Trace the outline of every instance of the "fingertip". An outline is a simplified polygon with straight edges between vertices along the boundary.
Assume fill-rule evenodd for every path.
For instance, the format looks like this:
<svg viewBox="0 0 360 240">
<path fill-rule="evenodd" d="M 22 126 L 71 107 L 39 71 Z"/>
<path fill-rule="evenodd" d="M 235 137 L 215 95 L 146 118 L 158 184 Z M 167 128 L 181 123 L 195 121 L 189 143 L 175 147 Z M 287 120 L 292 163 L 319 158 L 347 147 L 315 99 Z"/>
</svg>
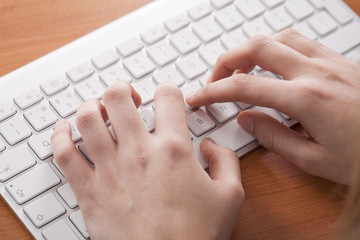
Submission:
<svg viewBox="0 0 360 240">
<path fill-rule="evenodd" d="M 245 112 L 240 113 L 237 118 L 237 121 L 240 126 L 246 131 L 250 133 L 253 133 L 254 129 L 254 121 L 251 117 L 249 113 L 248 115 L 246 110 Z"/>
</svg>

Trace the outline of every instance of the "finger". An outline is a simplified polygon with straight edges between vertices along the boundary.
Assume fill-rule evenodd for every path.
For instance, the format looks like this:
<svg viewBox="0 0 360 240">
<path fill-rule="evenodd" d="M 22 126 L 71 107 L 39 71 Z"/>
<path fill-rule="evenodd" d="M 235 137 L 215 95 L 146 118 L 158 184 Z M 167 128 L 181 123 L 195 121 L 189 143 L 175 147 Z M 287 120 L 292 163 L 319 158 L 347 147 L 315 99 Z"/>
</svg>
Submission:
<svg viewBox="0 0 360 240">
<path fill-rule="evenodd" d="M 178 134 L 189 139 L 190 139 L 187 123 L 185 115 L 184 99 L 182 94 L 179 88 L 174 84 L 169 82 L 165 82 L 157 87 L 155 94 L 155 115 L 156 133 L 163 134 Z"/>
<path fill-rule="evenodd" d="M 212 82 L 231 76 L 236 69 L 248 68 L 252 65 L 257 65 L 264 69 L 281 75 L 287 79 L 291 79 L 301 74 L 304 67 L 299 68 L 299 66 L 309 65 L 307 62 L 308 58 L 300 53 L 289 47 L 269 37 L 263 36 L 256 36 L 246 42 L 235 47 L 229 51 L 226 52 L 219 57 L 211 75 L 210 82 Z"/>
<path fill-rule="evenodd" d="M 115 134 L 116 140 L 120 145 L 128 142 L 130 138 L 137 138 L 139 133 L 147 132 L 143 123 L 138 113 L 137 108 L 141 102 L 141 97 L 133 88 L 128 82 L 122 81 L 118 81 L 107 89 L 104 94 L 103 99 L 104 104 Z"/>
<path fill-rule="evenodd" d="M 291 92 L 293 91 L 292 82 L 256 75 L 242 74 L 237 74 L 219 81 L 208 84 L 195 92 L 188 95 L 186 97 L 187 104 L 192 107 L 207 105 L 217 102 L 244 102 L 253 105 L 270 107 L 278 109 L 280 111 L 292 114 L 293 109 L 288 105 L 292 97 Z"/>
<path fill-rule="evenodd" d="M 246 110 L 248 111 L 241 112 L 238 117 L 238 122 L 242 128 L 252 134 L 259 142 L 265 148 L 289 160 L 302 169 L 308 172 L 308 160 L 317 158 L 317 154 L 321 152 L 320 146 L 307 138 L 301 135 L 293 130 L 288 128 L 273 118 L 264 113 L 252 110 Z"/>
<path fill-rule="evenodd" d="M 61 169 L 66 178 L 74 190 L 74 191 L 79 193 L 83 192 L 91 181 L 89 181 L 93 175 L 93 171 L 86 161 L 81 155 L 74 144 L 71 135 L 71 126 L 67 121 L 63 120 L 59 120 L 56 124 L 56 126 L 51 139 L 52 143 L 52 147 L 54 154 L 54 158 Z"/>
<path fill-rule="evenodd" d="M 92 160 L 97 164 L 101 160 L 106 159 L 111 156 L 112 156 L 116 148 L 116 144 L 114 140 L 107 127 L 106 122 L 108 118 L 105 107 L 96 99 L 91 99 L 83 103 L 82 103 L 77 112 L 76 123 L 85 144 L 90 154 Z"/>
<path fill-rule="evenodd" d="M 241 184 L 241 178 L 239 160 L 238 156 L 230 149 L 222 146 L 218 146 L 213 140 L 209 138 L 205 138 L 200 144 L 200 150 L 203 156 L 204 160 L 208 162 L 210 173 L 210 177 L 215 181 L 225 181 L 239 183 Z"/>
</svg>

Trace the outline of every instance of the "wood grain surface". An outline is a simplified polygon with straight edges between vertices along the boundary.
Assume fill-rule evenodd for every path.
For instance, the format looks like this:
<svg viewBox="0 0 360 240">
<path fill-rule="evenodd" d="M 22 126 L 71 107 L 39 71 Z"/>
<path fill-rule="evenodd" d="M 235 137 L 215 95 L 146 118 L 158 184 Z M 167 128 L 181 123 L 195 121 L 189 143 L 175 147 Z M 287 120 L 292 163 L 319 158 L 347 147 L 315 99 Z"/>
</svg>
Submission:
<svg viewBox="0 0 360 240">
<path fill-rule="evenodd" d="M 241 169 L 244 187 L 246 192 L 246 200 L 233 233 L 232 239 L 317 239 L 332 239 L 335 224 L 343 206 L 344 193 L 346 189 L 328 181 L 307 175 L 299 170 L 290 163 L 269 151 L 260 148 L 241 160 Z M 0 76 L 10 72 L 112 21 L 152 1 L 150 0 L 60 0 L 56 1 L 42 0 L 0 0 Z M 32 239 L 31 235 L 16 217 L 4 201 L 0 198 L 0 239 L 7 240 L 17 239 L 21 240 Z M 360 0 L 345 0 L 358 14 L 360 14 Z M 296 128 L 301 131 L 300 127 Z"/>
</svg>

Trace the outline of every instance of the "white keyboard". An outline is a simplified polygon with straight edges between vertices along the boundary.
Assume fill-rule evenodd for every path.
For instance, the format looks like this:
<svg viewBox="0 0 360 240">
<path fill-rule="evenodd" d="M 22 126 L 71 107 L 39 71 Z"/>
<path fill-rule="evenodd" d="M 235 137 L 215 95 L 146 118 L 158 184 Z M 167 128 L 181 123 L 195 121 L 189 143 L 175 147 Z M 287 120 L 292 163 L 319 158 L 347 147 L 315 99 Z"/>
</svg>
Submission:
<svg viewBox="0 0 360 240">
<path fill-rule="evenodd" d="M 114 82 L 121 79 L 130 82 L 142 97 L 142 104 L 138 111 L 150 133 L 154 131 L 153 95 L 157 85 L 165 81 L 172 81 L 185 93 L 195 90 L 203 86 L 219 54 L 257 34 L 269 35 L 287 28 L 293 28 L 312 39 L 317 40 L 360 64 L 360 19 L 346 4 L 339 0 L 214 0 L 207 1 L 181 0 L 158 0 L 91 33 L 11 73 L 0 78 L 0 192 L 2 196 L 36 239 L 89 239 L 76 199 L 70 187 L 53 158 L 50 139 L 54 123 L 59 119 L 64 118 L 69 120 L 73 127 L 73 139 L 87 161 L 92 164 L 75 124 L 76 111 L 80 103 L 90 98 L 101 98 L 106 88 Z M 235 119 L 239 112 L 251 108 L 267 113 L 287 126 L 291 126 L 297 122 L 276 110 L 239 103 L 219 103 L 204 107 L 196 111 L 191 109 L 186 110 L 187 119 L 195 150 L 204 168 L 208 167 L 199 154 L 199 142 L 205 137 L 211 137 L 216 143 L 232 148 L 240 157 L 259 146 L 254 138 L 239 127 Z M 252 73 L 278 78 L 282 77 L 257 68 Z"/>
</svg>

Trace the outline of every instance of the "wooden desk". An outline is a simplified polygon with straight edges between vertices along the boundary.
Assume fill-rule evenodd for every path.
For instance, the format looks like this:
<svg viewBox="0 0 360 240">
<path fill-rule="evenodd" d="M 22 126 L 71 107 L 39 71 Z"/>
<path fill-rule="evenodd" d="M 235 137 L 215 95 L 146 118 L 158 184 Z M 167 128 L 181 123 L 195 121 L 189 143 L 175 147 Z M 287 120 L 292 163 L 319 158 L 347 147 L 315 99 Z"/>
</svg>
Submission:
<svg viewBox="0 0 360 240">
<path fill-rule="evenodd" d="M 342 209 L 343 199 L 341 192 L 336 184 L 314 177 L 309 176 L 300 171 L 291 164 L 272 153 L 261 148 L 241 160 L 241 168 L 246 196 L 246 200 L 232 237 L 234 239 L 331 239 L 333 228 Z M 27 63 L 38 58 L 95 29 L 151 1 L 152 0 L 105 0 L 67 0 L 57 1 L 35 0 L 9 1 L 1 0 L 0 8 L 0 76 L 18 68 Z M 15 239 L 24 240 L 32 237 L 1 198 L 0 203 L 0 239 L 6 240 Z M 358 14 L 360 14 L 360 0 L 345 0 Z"/>
</svg>

